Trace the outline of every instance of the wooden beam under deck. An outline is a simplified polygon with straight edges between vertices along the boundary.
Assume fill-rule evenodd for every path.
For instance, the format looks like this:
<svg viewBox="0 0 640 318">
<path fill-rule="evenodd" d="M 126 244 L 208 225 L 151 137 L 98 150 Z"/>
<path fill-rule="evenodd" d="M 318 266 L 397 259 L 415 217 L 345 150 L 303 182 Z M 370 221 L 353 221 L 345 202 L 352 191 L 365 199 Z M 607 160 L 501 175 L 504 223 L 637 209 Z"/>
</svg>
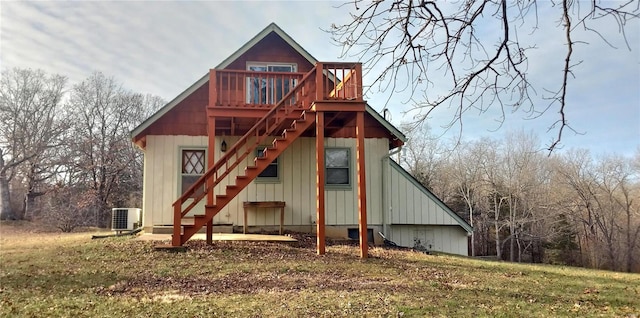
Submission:
<svg viewBox="0 0 640 318">
<path fill-rule="evenodd" d="M 243 108 L 221 107 L 213 107 L 208 109 L 208 113 L 213 116 L 220 118 L 228 118 L 232 117 L 247 118 L 257 118 L 259 119 L 265 116 L 271 109 L 269 108 L 255 108 L 251 107 Z M 298 119 L 301 113 L 301 109 L 300 111 L 292 111 L 287 118 L 294 119 Z"/>
<path fill-rule="evenodd" d="M 315 111 L 334 112 L 345 112 L 343 111 L 352 112 L 366 112 L 366 103 L 360 100 L 325 100 L 323 101 L 315 101 L 311 109 Z"/>
</svg>

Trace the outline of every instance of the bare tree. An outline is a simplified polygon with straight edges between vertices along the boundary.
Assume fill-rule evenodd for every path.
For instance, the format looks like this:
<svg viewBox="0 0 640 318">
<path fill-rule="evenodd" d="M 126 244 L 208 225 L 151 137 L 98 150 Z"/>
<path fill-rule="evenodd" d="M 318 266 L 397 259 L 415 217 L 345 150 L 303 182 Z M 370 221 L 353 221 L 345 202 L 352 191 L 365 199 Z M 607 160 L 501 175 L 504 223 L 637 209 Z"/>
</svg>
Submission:
<svg viewBox="0 0 640 318">
<path fill-rule="evenodd" d="M 42 215 L 41 219 L 48 224 L 53 226 L 66 233 L 70 232 L 79 227 L 90 225 L 89 221 L 94 210 L 97 200 L 93 191 L 85 188 L 81 185 L 71 186 L 62 182 L 55 185 L 51 191 L 47 195 L 44 206 L 47 212 Z"/>
<path fill-rule="evenodd" d="M 108 226 L 108 206 L 113 205 L 127 204 L 130 192 L 141 185 L 141 173 L 137 172 L 140 155 L 130 142 L 129 133 L 149 111 L 145 107 L 145 96 L 125 90 L 119 83 L 101 73 L 95 73 L 84 81 L 74 86 L 71 92 L 68 109 L 73 117 L 74 126 L 72 130 L 72 150 L 74 158 L 71 180 L 66 183 L 70 185 L 83 184 L 94 194 L 95 201 L 93 218 L 95 226 Z"/>
<path fill-rule="evenodd" d="M 425 186 L 430 189 L 434 186 L 434 183 L 438 181 L 436 174 L 441 169 L 438 169 L 441 162 L 441 157 L 445 154 L 443 148 L 435 136 L 430 133 L 430 129 L 427 125 L 413 129 L 407 125 L 403 124 L 403 129 L 410 132 L 408 135 L 409 139 L 403 150 L 403 154 L 401 158 L 402 163 L 413 176 Z"/>
<path fill-rule="evenodd" d="M 632 162 L 619 158 L 619 169 L 615 169 L 612 178 L 614 179 L 613 183 L 617 184 L 617 192 L 611 196 L 613 200 L 624 216 L 624 218 L 621 223 L 621 229 L 624 233 L 626 249 L 623 254 L 626 260 L 624 270 L 628 272 L 632 272 L 638 252 L 636 250 L 640 236 L 640 205 L 637 201 L 640 197 L 640 184 L 637 179 L 640 178 L 640 169 L 634 167 Z M 640 153 L 636 153 L 636 160 L 640 159 Z M 632 178 L 636 178 L 636 184 L 633 184 Z"/>
<path fill-rule="evenodd" d="M 40 164 L 35 164 L 47 151 L 60 145 L 60 137 L 67 128 L 67 123 L 59 119 L 60 107 L 67 78 L 59 75 L 48 75 L 39 70 L 21 69 L 14 69 L 2 72 L 0 83 L 0 142 L 0 214 L 2 218 L 14 219 L 23 217 L 10 208 L 10 191 L 9 182 L 14 176 L 18 167 L 25 164 L 32 166 L 25 169 L 32 174 L 26 176 L 30 183 L 27 196 L 36 194 L 35 184 L 41 181 Z"/>
<path fill-rule="evenodd" d="M 351 0 L 341 6 L 354 9 L 349 20 L 344 24 L 331 26 L 330 31 L 336 43 L 343 46 L 343 55 L 357 56 L 370 68 L 374 83 L 381 91 L 389 90 L 389 98 L 395 93 L 409 91 L 414 103 L 416 124 L 424 123 L 433 110 L 442 106 L 457 109 L 448 127 L 459 124 L 461 130 L 463 115 L 470 111 L 481 113 L 497 108 L 502 115 L 499 120 L 504 121 L 506 113 L 521 110 L 534 119 L 553 107 L 559 114 L 558 120 L 548 129 L 555 129 L 557 136 L 547 147 L 551 151 L 557 147 L 565 129 L 571 129 L 565 114 L 569 84 L 574 68 L 579 62 L 574 61 L 574 34 L 581 29 L 594 32 L 608 44 L 607 35 L 593 26 L 595 20 L 607 19 L 618 26 L 624 40 L 628 21 L 640 16 L 640 3 L 631 0 L 610 2 L 567 0 L 550 1 L 551 5 L 556 8 L 560 21 L 546 16 L 539 20 L 538 6 L 548 3 L 541 1 L 473 0 L 446 2 L 417 0 L 395 1 L 376 1 Z M 557 74 L 560 83 L 559 87 L 543 88 L 547 93 L 544 97 L 550 102 L 546 105 L 534 105 L 530 95 L 536 91 L 529 79 L 528 53 L 536 45 L 525 46 L 522 37 L 537 31 L 541 23 L 549 23 L 564 35 L 565 55 L 557 59 L 563 59 L 562 72 Z M 423 93 L 422 98 L 415 98 L 417 92 Z"/>
<path fill-rule="evenodd" d="M 548 262 L 627 271 L 638 271 L 640 264 L 640 253 L 637 248 L 640 244 L 640 149 L 634 158 L 627 158 L 617 155 L 606 155 L 594 159 L 586 150 L 570 150 L 547 157 L 541 152 L 537 138 L 533 133 L 509 132 L 503 140 L 484 139 L 473 141 L 460 140 L 451 152 L 441 150 L 441 144 L 431 137 L 426 129 L 411 131 L 403 163 L 411 173 L 423 182 L 441 190 L 439 196 L 450 206 L 457 210 L 469 212 L 469 221 L 473 216 L 474 236 L 471 254 L 491 256 L 494 245 L 498 258 L 521 262 Z"/>
<path fill-rule="evenodd" d="M 477 225 L 477 221 L 474 225 L 474 214 L 480 212 L 475 210 L 482 200 L 486 199 L 485 180 L 482 168 L 487 159 L 486 152 L 490 145 L 488 140 L 481 140 L 477 142 L 462 144 L 457 148 L 453 156 L 451 157 L 452 165 L 448 172 L 452 175 L 450 179 L 456 186 L 457 193 L 466 204 L 469 214 L 469 221 L 474 230 L 471 234 L 471 255 L 476 256 L 475 242 L 476 240 L 475 234 Z"/>
</svg>

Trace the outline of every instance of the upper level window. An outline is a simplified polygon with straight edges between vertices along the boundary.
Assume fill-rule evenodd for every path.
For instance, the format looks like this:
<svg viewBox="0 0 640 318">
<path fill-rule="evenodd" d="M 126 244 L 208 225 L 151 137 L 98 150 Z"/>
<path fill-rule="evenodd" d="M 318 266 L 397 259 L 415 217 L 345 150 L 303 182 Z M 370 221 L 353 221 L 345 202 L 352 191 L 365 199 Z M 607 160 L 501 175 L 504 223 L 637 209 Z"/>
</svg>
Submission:
<svg viewBox="0 0 640 318">
<path fill-rule="evenodd" d="M 350 179 L 351 173 L 351 167 L 350 163 L 351 159 L 350 148 L 325 148 L 325 181 L 326 185 L 341 187 L 350 187 L 351 183 Z"/>
<path fill-rule="evenodd" d="M 247 79 L 247 103 L 256 104 L 274 104 L 281 100 L 295 85 L 295 80 L 286 76 L 278 75 L 260 74 L 262 75 L 250 75 Z M 247 65 L 247 70 L 257 72 L 274 72 L 287 73 L 296 72 L 295 65 L 291 64 L 261 63 L 252 63 Z"/>
<path fill-rule="evenodd" d="M 205 150 L 201 149 L 183 149 L 181 152 L 181 193 L 183 193 L 203 175 L 205 171 Z M 195 191 L 194 196 L 200 194 L 205 188 Z"/>
</svg>

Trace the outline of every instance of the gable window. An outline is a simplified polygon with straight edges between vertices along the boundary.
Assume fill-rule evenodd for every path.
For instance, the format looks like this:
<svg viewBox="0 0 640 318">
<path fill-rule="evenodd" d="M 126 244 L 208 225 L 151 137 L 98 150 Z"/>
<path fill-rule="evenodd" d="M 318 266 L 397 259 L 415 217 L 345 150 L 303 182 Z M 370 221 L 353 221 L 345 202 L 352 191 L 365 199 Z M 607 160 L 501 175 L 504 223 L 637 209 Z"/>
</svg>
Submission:
<svg viewBox="0 0 640 318">
<path fill-rule="evenodd" d="M 252 75 L 247 78 L 247 103 L 256 104 L 275 104 L 283 98 L 295 85 L 295 80 L 281 75 L 273 75 L 265 74 L 263 75 Z M 295 72 L 295 65 L 291 64 L 259 63 L 247 64 L 247 70 L 254 72 L 269 72 L 286 73 Z"/>
<path fill-rule="evenodd" d="M 350 187 L 351 183 L 350 177 L 351 175 L 351 154 L 349 148 L 327 148 L 325 151 L 325 181 L 326 185 L 340 187 Z"/>
<path fill-rule="evenodd" d="M 183 149 L 181 152 L 181 193 L 183 193 L 203 175 L 205 171 L 205 150 L 201 149 Z M 203 188 L 197 190 L 192 197 L 194 197 L 200 194 L 204 191 L 204 185 Z"/>
<path fill-rule="evenodd" d="M 258 181 L 279 181 L 279 159 L 275 158 L 267 167 L 263 172 L 258 175 Z M 259 146 L 256 151 L 256 157 L 263 157 L 266 146 Z"/>
</svg>

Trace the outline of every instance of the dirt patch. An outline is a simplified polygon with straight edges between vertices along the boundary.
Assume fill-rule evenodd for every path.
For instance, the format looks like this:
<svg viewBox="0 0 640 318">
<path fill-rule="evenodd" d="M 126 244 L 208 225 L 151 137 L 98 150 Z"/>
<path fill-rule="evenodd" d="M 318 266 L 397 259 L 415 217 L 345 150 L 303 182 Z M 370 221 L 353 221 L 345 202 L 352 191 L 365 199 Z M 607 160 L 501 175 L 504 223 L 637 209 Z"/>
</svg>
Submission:
<svg viewBox="0 0 640 318">
<path fill-rule="evenodd" d="M 247 294 L 285 292 L 304 290 L 330 290 L 348 292 L 365 289 L 369 291 L 391 292 L 406 287 L 401 281 L 379 276 L 375 277 L 360 274 L 358 270 L 350 270 L 351 266 L 359 267 L 360 263 L 356 256 L 356 249 L 351 246 L 336 247 L 330 255 L 320 256 L 316 254 L 316 237 L 308 234 L 288 233 L 297 239 L 298 243 L 257 242 L 253 241 L 214 241 L 210 246 L 201 240 L 188 241 L 185 245 L 189 248 L 182 258 L 188 263 L 195 259 L 203 264 L 212 263 L 211 269 L 204 274 L 192 277 L 182 277 L 171 274 L 160 274 L 149 271 L 139 272 L 137 276 L 122 280 L 110 286 L 96 288 L 95 292 L 100 295 L 132 297 L 142 299 L 153 299 L 166 295 L 179 295 L 183 297 L 194 297 L 215 294 Z M 243 268 L 224 274 L 218 272 L 213 268 L 228 268 L 229 264 L 234 262 Z M 342 269 L 334 268 L 327 265 L 346 261 L 354 263 L 343 265 Z M 338 243 L 331 241 L 328 245 Z"/>
</svg>

